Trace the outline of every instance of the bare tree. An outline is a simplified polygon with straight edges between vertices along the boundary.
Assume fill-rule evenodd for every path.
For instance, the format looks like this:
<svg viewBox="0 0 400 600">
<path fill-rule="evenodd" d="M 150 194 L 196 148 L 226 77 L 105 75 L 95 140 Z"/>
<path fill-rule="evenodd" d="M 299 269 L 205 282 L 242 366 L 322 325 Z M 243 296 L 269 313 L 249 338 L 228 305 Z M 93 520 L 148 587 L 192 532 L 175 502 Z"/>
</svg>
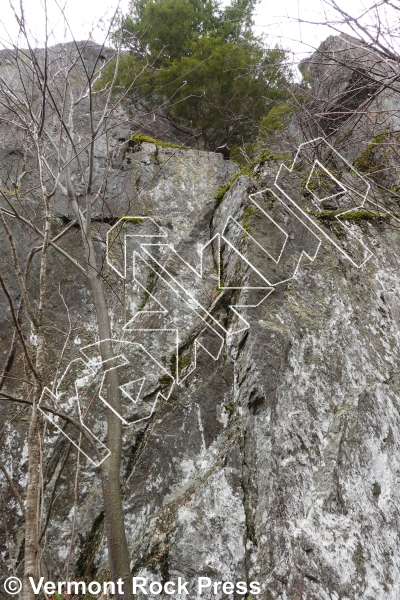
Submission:
<svg viewBox="0 0 400 600">
<path fill-rule="evenodd" d="M 311 55 L 299 63 L 304 80 L 292 88 L 292 98 L 288 103 L 291 115 L 286 118 L 287 127 L 281 132 L 271 131 L 275 135 L 274 144 L 293 152 L 301 141 L 324 137 L 355 166 L 371 184 L 370 207 L 391 212 L 393 216 L 398 211 L 400 172 L 398 167 L 400 155 L 399 137 L 400 125 L 398 106 L 400 94 L 400 51 L 399 26 L 400 12 L 396 4 L 391 2 L 371 2 L 358 9 L 338 0 L 322 0 L 323 18 L 319 21 L 299 21 L 330 28 L 337 35 L 327 38 Z M 325 157 L 333 172 L 336 167 L 333 160 L 329 163 L 329 157 Z"/>
<path fill-rule="evenodd" d="M 399 28 L 400 18 L 400 7 L 394 2 L 387 0 L 376 2 L 372 1 L 356 10 L 353 8 L 349 9 L 344 3 L 333 0 L 323 0 L 323 5 L 326 17 L 323 23 L 338 33 L 348 32 L 360 39 L 366 44 L 377 50 L 385 57 L 399 64 L 400 38 Z"/>
<path fill-rule="evenodd" d="M 0 273 L 0 283 L 12 322 L 12 335 L 0 385 L 1 398 L 29 406 L 27 489 L 24 503 L 15 487 L 14 492 L 24 512 L 25 525 L 24 572 L 24 600 L 33 600 L 34 596 L 28 577 L 38 578 L 45 570 L 42 558 L 42 546 L 54 496 L 53 492 L 45 524 L 40 523 L 43 501 L 43 457 L 46 426 L 38 407 L 45 389 L 54 387 L 53 376 L 58 372 L 66 344 L 70 341 L 71 326 L 59 351 L 58 366 L 49 367 L 50 346 L 49 331 L 49 284 L 51 255 L 56 253 L 69 263 L 77 275 L 88 281 L 96 317 L 98 347 L 103 365 L 107 396 L 107 458 L 100 465 L 110 571 L 113 580 L 123 579 L 125 598 L 131 598 L 130 559 L 125 529 L 120 479 L 122 438 L 122 424 L 116 413 L 121 413 L 121 393 L 117 369 L 106 369 L 115 356 L 106 281 L 103 276 L 104 240 L 93 224 L 114 223 L 115 217 L 108 203 L 108 176 L 112 164 L 128 141 L 117 142 L 111 133 L 128 119 L 122 108 L 123 94 L 116 95 L 114 85 L 119 66 L 120 48 L 117 42 L 113 49 L 89 42 L 71 42 L 50 48 L 48 34 L 43 48 L 33 48 L 22 8 L 14 13 L 18 22 L 21 44 L 1 50 L 0 84 L 0 129 L 8 145 L 13 140 L 20 157 L 2 172 L 0 219 L 8 244 L 14 275 Z M 81 440 L 86 439 L 97 452 L 95 443 L 81 423 L 53 405 L 43 408 L 76 429 Z M 66 226 L 54 236 L 52 229 L 56 207 L 64 206 Z M 103 89 L 96 88 L 103 69 L 112 62 L 114 66 L 114 79 Z M 27 235 L 35 245 L 25 259 L 21 257 L 19 238 Z M 96 166 L 96 156 L 101 146 L 109 160 L 100 170 Z M 73 231 L 80 231 L 79 247 L 63 244 Z M 17 360 L 24 367 L 18 379 L 12 369 Z M 16 291 L 10 283 L 14 276 L 18 284 Z M 15 393 L 16 388 L 23 389 L 22 398 Z M 33 264 L 36 283 L 32 283 Z"/>
</svg>

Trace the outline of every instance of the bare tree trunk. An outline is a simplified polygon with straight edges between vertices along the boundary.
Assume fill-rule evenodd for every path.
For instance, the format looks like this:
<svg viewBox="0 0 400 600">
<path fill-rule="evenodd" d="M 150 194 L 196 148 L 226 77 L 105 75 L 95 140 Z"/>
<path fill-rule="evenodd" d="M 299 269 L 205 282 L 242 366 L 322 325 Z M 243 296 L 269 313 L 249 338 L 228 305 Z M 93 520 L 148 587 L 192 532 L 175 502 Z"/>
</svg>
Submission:
<svg viewBox="0 0 400 600">
<path fill-rule="evenodd" d="M 28 436 L 28 481 L 26 499 L 24 583 L 23 600 L 33 600 L 35 595 L 29 582 L 29 577 L 37 578 L 40 574 L 39 539 L 40 522 L 39 515 L 39 497 L 40 481 L 39 476 L 41 464 L 40 443 L 39 436 L 40 414 L 37 409 L 41 393 L 45 364 L 45 316 L 47 289 L 47 265 L 48 251 L 51 229 L 51 214 L 50 197 L 47 193 L 42 161 L 41 139 L 36 141 L 41 188 L 45 211 L 44 235 L 40 261 L 39 286 L 39 299 L 36 320 L 36 331 L 37 339 L 35 368 L 38 378 L 36 385 Z"/>
<path fill-rule="evenodd" d="M 25 542 L 23 588 L 23 600 L 34 600 L 35 596 L 29 582 L 29 577 L 33 577 L 36 581 L 38 564 L 38 506 L 40 453 L 39 448 L 38 423 L 37 398 L 36 397 L 33 403 L 28 435 L 28 478 L 26 495 L 25 514 Z"/>
<path fill-rule="evenodd" d="M 112 580 L 116 581 L 120 576 L 124 583 L 124 593 L 123 597 L 129 599 L 133 598 L 129 554 L 124 523 L 120 478 L 122 438 L 122 422 L 112 411 L 108 409 L 108 436 L 107 445 L 111 453 L 109 457 L 102 466 L 102 483 L 109 558 Z M 110 404 L 118 410 L 118 402 L 120 405 L 120 399 L 116 402 L 117 398 L 115 392 L 118 388 L 118 373 L 114 370 L 107 373 L 107 395 L 111 400 Z M 109 379 L 114 379 L 113 375 L 117 377 L 115 382 Z"/>
<path fill-rule="evenodd" d="M 48 247 L 54 248 L 85 274 L 90 285 L 96 312 L 102 361 L 110 361 L 114 356 L 110 318 L 105 291 L 94 249 L 91 227 L 91 214 L 93 203 L 104 198 L 107 181 L 107 171 L 100 185 L 94 185 L 95 145 L 100 138 L 106 139 L 109 132 L 118 120 L 116 114 L 126 93 L 121 94 L 115 103 L 113 96 L 120 58 L 122 37 L 116 51 L 113 81 L 101 95 L 101 114 L 98 119 L 99 101 L 93 102 L 93 88 L 101 74 L 99 66 L 100 53 L 94 64 L 89 68 L 82 47 L 77 43 L 64 57 L 63 50 L 54 62 L 48 60 L 47 36 L 43 55 L 32 50 L 25 26 L 22 1 L 19 15 L 15 12 L 22 38 L 27 43 L 28 51 L 14 53 L 21 91 L 17 94 L 6 78 L 0 77 L 0 91 L 3 104 L 0 121 L 8 124 L 10 115 L 34 143 L 39 166 L 41 194 L 44 206 L 46 222 L 44 227 L 18 213 L 18 184 L 7 195 L 0 189 L 0 194 L 7 206 L 4 213 L 17 218 L 43 239 L 40 268 L 40 295 L 37 308 L 31 301 L 22 281 L 22 270 L 18 269 L 17 252 L 14 260 L 23 298 L 24 310 L 32 323 L 36 338 L 36 363 L 31 359 L 16 315 L 12 312 L 14 322 L 34 383 L 31 419 L 28 438 L 28 484 L 26 496 L 26 526 L 23 600 L 34 600 L 34 595 L 29 582 L 29 577 L 36 579 L 44 573 L 40 558 L 40 505 L 43 500 L 39 485 L 42 452 L 41 439 L 41 419 L 38 407 L 42 390 L 49 378 L 46 372 L 46 333 L 45 324 L 47 257 Z M 122 579 L 124 584 L 123 595 L 126 600 L 133 600 L 129 553 L 125 529 L 120 478 L 122 443 L 122 422 L 110 408 L 107 413 L 107 445 L 111 455 L 101 466 L 101 474 L 110 569 L 113 581 Z M 51 210 L 50 202 L 56 191 L 67 200 L 81 229 L 84 258 L 86 262 L 84 266 L 63 248 L 50 238 Z M 111 369 L 104 374 L 108 403 L 117 413 L 121 413 L 121 395 L 118 369 Z M 82 107 L 88 117 L 90 140 L 81 131 L 76 136 L 75 128 L 78 106 Z M 79 172 L 86 189 L 86 206 L 80 205 L 81 189 L 74 186 L 71 169 Z M 86 168 L 86 148 L 90 154 Z M 45 22 L 47 16 L 45 3 Z M 110 23 L 109 34 L 113 27 Z M 4 283 L 0 276 L 2 288 Z"/>
<path fill-rule="evenodd" d="M 122 444 L 122 422 L 111 409 L 107 410 L 107 446 L 111 454 L 101 466 L 102 482 L 109 560 L 112 580 L 116 581 L 121 577 L 124 583 L 124 592 L 123 597 L 127 600 L 133 600 L 129 553 L 125 529 L 120 479 Z M 90 282 L 98 323 L 101 359 L 105 361 L 112 359 L 114 355 L 111 338 L 111 327 L 107 302 L 101 277 L 97 266 L 90 228 L 90 209 L 88 203 L 86 218 L 80 212 L 76 201 L 72 201 L 75 212 L 81 223 L 82 238 L 86 253 L 87 269 L 88 278 Z M 120 414 L 121 412 L 121 397 L 119 377 L 117 369 L 112 369 L 106 372 L 107 402 Z"/>
</svg>

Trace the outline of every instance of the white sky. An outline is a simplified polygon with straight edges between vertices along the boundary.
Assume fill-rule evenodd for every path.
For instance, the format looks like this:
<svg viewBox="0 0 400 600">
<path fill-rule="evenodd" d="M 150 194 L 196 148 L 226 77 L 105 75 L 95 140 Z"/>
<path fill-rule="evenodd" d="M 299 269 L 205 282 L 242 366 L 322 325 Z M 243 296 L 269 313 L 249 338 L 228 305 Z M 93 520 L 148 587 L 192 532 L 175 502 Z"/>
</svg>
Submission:
<svg viewBox="0 0 400 600">
<path fill-rule="evenodd" d="M 279 43 L 296 54 L 295 58 L 296 62 L 311 52 L 332 32 L 328 27 L 299 23 L 298 19 L 313 21 L 324 20 L 321 0 L 261 0 L 256 10 L 256 24 L 258 33 L 265 33 L 271 44 Z M 53 38 L 50 43 L 62 42 L 65 38 L 71 39 L 71 34 L 64 29 L 59 7 L 65 6 L 66 14 L 76 40 L 87 39 L 90 32 L 94 32 L 93 36 L 96 41 L 102 42 L 104 38 L 103 30 L 118 5 L 118 0 L 47 0 L 49 21 L 53 30 Z M 19 0 L 0 0 L 1 7 L 0 16 L 0 47 L 10 41 L 15 42 L 18 33 L 18 29 L 10 7 L 10 2 L 19 6 Z M 26 20 L 35 38 L 40 40 L 44 38 L 44 0 L 22 0 L 25 6 Z M 372 0 L 338 0 L 339 4 L 353 13 L 361 11 L 363 5 L 370 5 Z M 127 11 L 129 0 L 120 0 L 123 12 Z"/>
</svg>

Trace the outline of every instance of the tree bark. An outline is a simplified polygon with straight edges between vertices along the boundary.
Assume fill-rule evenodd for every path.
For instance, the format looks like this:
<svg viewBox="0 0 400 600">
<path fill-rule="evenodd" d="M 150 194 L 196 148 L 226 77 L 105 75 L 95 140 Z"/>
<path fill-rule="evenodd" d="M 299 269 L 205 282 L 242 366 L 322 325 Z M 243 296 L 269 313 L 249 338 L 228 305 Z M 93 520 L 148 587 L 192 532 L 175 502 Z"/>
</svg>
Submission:
<svg viewBox="0 0 400 600">
<path fill-rule="evenodd" d="M 122 422 L 111 409 L 107 410 L 107 446 L 110 451 L 110 456 L 101 464 L 101 471 L 109 561 L 112 580 L 116 581 L 121 577 L 124 583 L 124 594 L 115 596 L 128 600 L 133 600 L 130 560 L 125 528 L 120 478 L 122 445 Z M 103 285 L 97 266 L 90 228 L 90 223 L 86 222 L 78 208 L 81 224 L 82 238 L 86 253 L 87 274 L 90 283 L 97 317 L 101 357 L 103 362 L 114 358 L 114 352 L 111 339 L 111 328 L 108 307 Z M 107 401 L 117 412 L 121 414 L 121 396 L 119 376 L 117 369 L 112 369 L 106 372 Z"/>
<path fill-rule="evenodd" d="M 25 514 L 25 536 L 24 559 L 23 594 L 23 600 L 34 600 L 35 596 L 33 591 L 29 582 L 29 577 L 37 578 L 38 574 L 38 504 L 40 455 L 39 448 L 37 398 L 33 403 L 28 435 L 28 478 L 26 495 Z"/>
</svg>

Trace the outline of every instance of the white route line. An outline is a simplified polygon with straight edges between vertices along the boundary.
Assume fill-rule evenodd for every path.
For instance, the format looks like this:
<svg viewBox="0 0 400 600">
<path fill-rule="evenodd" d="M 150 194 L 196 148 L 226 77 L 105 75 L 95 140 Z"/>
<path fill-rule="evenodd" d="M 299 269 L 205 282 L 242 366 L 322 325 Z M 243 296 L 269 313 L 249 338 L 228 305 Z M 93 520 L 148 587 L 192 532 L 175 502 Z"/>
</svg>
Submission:
<svg viewBox="0 0 400 600">
<path fill-rule="evenodd" d="M 339 216 L 343 218 L 344 214 L 363 208 L 371 187 L 368 181 L 363 178 L 360 173 L 329 144 L 324 138 L 319 137 L 307 142 L 300 144 L 290 169 L 282 163 L 275 178 L 274 184 L 279 191 L 290 201 L 308 222 L 312 224 L 312 227 L 317 229 L 321 235 L 329 241 L 351 264 L 357 268 L 361 268 L 373 255 L 371 251 L 357 235 L 353 233 L 349 227 L 343 223 Z M 361 204 L 348 210 L 342 212 L 335 216 L 336 220 L 346 229 L 349 234 L 359 242 L 366 252 L 366 258 L 359 264 L 353 260 L 349 254 L 319 225 L 292 199 L 278 183 L 281 173 L 285 170 L 290 173 L 293 171 L 299 156 L 303 148 L 309 146 L 315 142 L 324 143 L 348 166 L 350 170 L 358 176 L 366 186 L 366 190 L 363 196 Z M 306 187 L 311 193 L 315 199 L 319 200 L 317 196 L 308 187 L 311 176 L 317 164 L 323 168 L 328 174 L 342 189 L 343 185 L 317 160 L 315 160 L 308 179 Z M 338 193 L 321 200 L 337 197 Z M 346 193 L 346 188 L 343 189 Z"/>
<path fill-rule="evenodd" d="M 252 203 L 265 215 L 267 214 L 265 212 L 262 208 L 255 200 L 254 197 L 262 194 L 267 191 L 273 194 L 274 198 L 284 205 L 286 211 L 289 211 L 294 218 L 301 222 L 302 225 L 315 237 L 318 242 L 316 249 L 313 255 L 306 252 L 305 250 L 301 251 L 299 258 L 296 265 L 292 276 L 282 280 L 274 284 L 270 283 L 275 286 L 285 283 L 295 278 L 300 267 L 301 261 L 305 255 L 309 260 L 313 262 L 316 258 L 322 242 L 311 228 L 307 224 L 303 222 L 297 214 L 290 208 L 277 196 L 273 190 L 268 188 L 261 191 L 250 195 L 249 197 Z M 269 217 L 274 224 L 278 226 L 278 224 Z M 283 248 L 279 258 L 281 258 L 283 252 Z M 287 238 L 284 244 L 286 245 Z"/>
<path fill-rule="evenodd" d="M 45 387 L 39 405 L 46 395 L 58 408 L 62 395 L 60 387 L 70 368 L 76 363 L 81 363 L 81 371 L 87 371 L 84 377 L 95 377 L 102 368 L 102 376 L 99 397 L 102 402 L 119 417 L 124 424 L 132 424 L 149 418 L 153 413 L 159 397 L 168 399 L 175 384 L 181 384 L 196 367 L 199 346 L 216 361 L 220 356 L 226 337 L 247 330 L 251 324 L 235 309 L 257 307 L 274 291 L 275 287 L 296 277 L 303 257 L 314 262 L 322 243 L 321 236 L 330 242 L 354 267 L 361 268 L 373 255 L 361 239 L 336 217 L 343 227 L 360 243 L 367 255 L 360 265 L 308 214 L 291 198 L 278 183 L 284 172 L 292 173 L 303 149 L 317 142 L 326 144 L 365 184 L 366 190 L 360 205 L 347 211 L 341 212 L 340 216 L 363 207 L 371 185 L 322 137 L 300 144 L 290 169 L 282 163 L 275 178 L 274 185 L 294 208 L 294 210 L 272 190 L 266 189 L 249 195 L 250 202 L 284 235 L 284 241 L 277 257 L 273 256 L 232 216 L 228 216 L 221 234 L 217 234 L 203 246 L 198 254 L 199 264 L 195 268 L 180 256 L 172 245 L 163 242 L 155 243 L 146 239 L 167 238 L 167 232 L 150 217 L 123 217 L 107 232 L 106 249 L 106 262 L 123 281 L 128 279 L 127 267 L 128 263 L 127 240 L 136 237 L 140 252 L 136 248 L 132 253 L 132 280 L 154 303 L 152 308 L 138 310 L 123 327 L 124 332 L 157 333 L 164 334 L 169 332 L 175 334 L 174 350 L 175 362 L 175 372 L 174 377 L 141 343 L 124 340 L 106 340 L 120 346 L 121 351 L 111 361 L 92 360 L 86 350 L 96 348 L 99 355 L 99 342 L 80 349 L 85 359 L 76 359 L 70 363 L 58 383 L 55 394 Z M 123 352 L 130 344 L 141 350 L 163 373 L 171 378 L 169 389 L 162 394 L 159 390 L 148 416 L 129 422 L 109 403 L 103 393 L 103 386 L 107 371 L 130 364 Z M 197 337 L 194 342 L 191 367 L 182 378 L 179 372 L 179 351 L 180 341 L 178 328 L 142 329 L 132 327 L 137 316 L 144 314 L 168 315 L 168 310 L 136 277 L 138 257 L 145 266 L 153 271 L 205 324 L 208 329 L 219 341 L 218 353 L 212 353 Z M 292 217 L 298 220 L 315 237 L 316 247 L 312 254 L 302 250 L 294 268 L 292 275 L 274 284 L 249 261 L 227 237 L 227 231 L 232 223 L 273 262 L 278 265 L 287 246 L 289 235 L 261 206 L 257 199 L 267 191 L 272 194 Z M 168 266 L 156 257 L 154 250 L 161 251 L 163 259 L 173 258 L 181 262 L 200 280 L 204 278 L 204 261 L 205 253 L 212 243 L 217 244 L 218 268 L 218 281 L 221 292 L 208 309 L 203 306 L 191 291 L 168 270 Z M 265 286 L 243 286 L 235 287 L 223 286 L 221 270 L 221 239 L 250 268 L 265 282 Z M 306 185 L 313 198 L 313 204 L 319 208 L 318 202 L 344 195 L 349 190 L 318 160 L 314 160 Z M 265 290 L 266 294 L 255 304 L 237 304 L 228 306 L 238 317 L 239 329 L 226 328 L 211 314 L 224 291 L 233 289 L 248 290 Z M 129 223 L 152 225 L 155 233 L 123 233 L 123 269 L 118 268 L 111 257 L 110 244 L 117 228 Z M 43 415 L 50 421 L 95 465 L 101 464 L 110 454 L 109 449 L 84 425 L 79 392 L 79 377 L 75 382 L 75 395 L 68 398 L 77 403 L 81 422 L 105 456 L 99 461 L 86 454 L 58 424 L 56 418 L 39 407 Z M 317 166 L 329 175 L 342 190 L 323 199 L 318 198 L 309 185 Z M 123 396 L 135 404 L 141 395 L 146 378 L 145 374 L 119 386 Z M 142 382 L 134 400 L 125 388 L 137 382 Z"/>
<path fill-rule="evenodd" d="M 124 345 L 125 349 L 129 346 L 139 347 L 150 359 L 154 361 L 164 375 L 168 375 L 172 380 L 167 394 L 158 392 L 149 414 L 145 417 L 128 422 L 106 399 L 103 393 L 104 380 L 108 371 L 129 365 L 130 363 L 124 354 L 120 353 L 108 360 L 104 361 L 91 359 L 86 352 L 89 349 L 99 349 L 99 342 L 88 345 L 80 349 L 81 354 L 85 357 L 85 360 L 81 358 L 75 359 L 69 363 L 58 383 L 55 394 L 47 386 L 43 389 L 38 408 L 45 418 L 49 421 L 95 466 L 99 466 L 111 453 L 102 441 L 84 424 L 85 415 L 83 412 L 80 399 L 81 398 L 79 381 L 91 378 L 90 384 L 101 370 L 100 390 L 97 397 L 126 425 L 131 425 L 149 418 L 153 413 L 160 395 L 166 401 L 169 397 L 176 379 L 152 356 L 142 344 L 125 340 L 109 339 L 103 341 L 110 341 L 114 344 Z M 78 408 L 80 424 L 87 430 L 93 440 L 98 446 L 99 455 L 101 452 L 105 455 L 99 460 L 87 454 L 81 447 L 58 422 L 59 417 L 50 413 L 42 408 L 47 397 L 58 411 L 62 412 L 63 393 L 60 389 L 70 370 L 75 364 L 80 365 L 81 376 L 74 381 L 75 394 L 70 396 L 68 400 L 75 402 Z M 134 380 L 120 385 L 120 390 L 125 397 L 131 400 L 132 404 L 136 404 L 142 390 L 145 377 Z M 124 387 L 143 379 L 142 384 L 135 400 L 127 393 Z M 150 331 L 137 329 L 136 331 Z M 167 331 L 165 330 L 151 330 L 155 331 Z M 168 331 L 177 332 L 172 329 Z"/>
</svg>

